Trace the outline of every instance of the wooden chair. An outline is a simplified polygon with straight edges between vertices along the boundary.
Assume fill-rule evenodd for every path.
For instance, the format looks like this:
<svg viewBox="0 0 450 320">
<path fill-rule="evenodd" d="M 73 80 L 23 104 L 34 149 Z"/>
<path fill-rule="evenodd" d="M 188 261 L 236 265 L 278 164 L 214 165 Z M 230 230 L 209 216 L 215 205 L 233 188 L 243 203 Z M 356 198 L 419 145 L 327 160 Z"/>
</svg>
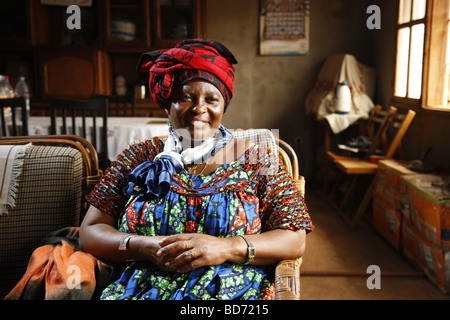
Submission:
<svg viewBox="0 0 450 320">
<path fill-rule="evenodd" d="M 106 99 L 108 104 L 108 116 L 114 116 L 119 117 L 117 116 L 129 117 L 127 116 L 135 117 L 136 113 L 135 99 L 134 95 L 131 94 L 123 96 L 115 95 L 106 95 L 92 94 L 90 98 L 97 99 Z"/>
<path fill-rule="evenodd" d="M 352 158 L 340 158 L 334 162 L 341 173 L 340 177 L 333 188 L 330 199 L 332 199 L 341 185 L 341 182 L 347 177 L 351 178 L 351 183 L 341 202 L 340 206 L 337 209 L 339 214 L 349 223 L 350 227 L 355 227 L 364 213 L 369 202 L 372 196 L 378 164 L 370 162 L 368 158 L 364 159 Z M 415 112 L 410 110 L 405 114 L 395 113 L 385 122 L 374 138 L 375 142 L 371 148 L 377 148 L 379 144 L 387 143 L 388 145 L 383 157 L 385 159 L 391 159 L 397 151 L 401 150 L 401 142 L 415 116 Z M 354 216 L 350 219 L 344 212 L 346 206 L 349 199 L 354 193 L 357 181 L 360 176 L 371 177 L 370 183 L 360 203 Z M 388 136 L 392 137 L 388 143 Z"/>
<path fill-rule="evenodd" d="M 2 136 L 18 136 L 20 131 L 22 135 L 28 135 L 28 118 L 25 98 L 21 97 L 19 98 L 0 99 L 0 109 L 2 129 Z M 12 125 L 12 133 L 10 133 L 6 119 L 6 113 L 4 108 L 10 107 L 10 113 Z M 22 124 L 20 129 L 19 121 L 16 116 L 17 116 L 16 110 L 21 109 L 21 120 Z"/>
<path fill-rule="evenodd" d="M 108 154 L 107 131 L 108 130 L 107 123 L 108 113 L 106 99 L 92 99 L 88 101 L 82 101 L 58 99 L 51 99 L 51 134 L 67 134 L 78 135 L 90 141 L 99 154 L 99 162 L 101 169 L 105 169 L 109 164 Z M 62 125 L 61 130 L 58 130 L 57 118 L 58 116 L 62 118 Z M 86 121 L 90 116 L 92 119 L 92 126 L 88 126 Z M 81 118 L 81 131 L 78 127 L 77 117 Z M 100 130 L 100 135 L 99 144 L 97 141 L 97 130 Z M 97 118 L 101 118 L 101 124 L 97 125 Z M 70 123 L 68 120 L 70 117 Z"/>
<path fill-rule="evenodd" d="M 1 298 L 12 289 L 26 269 L 31 253 L 38 247 L 42 245 L 42 241 L 50 232 L 67 227 L 78 226 L 83 218 L 88 206 L 85 197 L 99 181 L 102 174 L 98 167 L 98 161 L 97 154 L 93 146 L 84 138 L 72 135 L 54 135 L 52 136 L 32 136 L 0 137 L 0 145 L 19 145 L 32 144 L 26 151 L 17 188 L 14 207 L 8 209 L 8 214 L 0 215 L 0 278 L 0 294 Z"/>
<path fill-rule="evenodd" d="M 352 148 L 357 152 L 342 150 L 335 152 L 329 150 L 325 152 L 324 167 L 324 184 L 323 188 L 325 192 L 329 191 L 330 176 L 333 172 L 337 160 L 340 160 L 356 158 L 361 158 L 368 160 L 370 156 L 379 153 L 385 153 L 387 150 L 388 141 L 387 143 L 386 129 L 397 110 L 396 108 L 392 107 L 385 111 L 380 105 L 376 105 L 372 111 L 363 129 L 362 135 L 372 142 L 368 148 Z"/>
</svg>

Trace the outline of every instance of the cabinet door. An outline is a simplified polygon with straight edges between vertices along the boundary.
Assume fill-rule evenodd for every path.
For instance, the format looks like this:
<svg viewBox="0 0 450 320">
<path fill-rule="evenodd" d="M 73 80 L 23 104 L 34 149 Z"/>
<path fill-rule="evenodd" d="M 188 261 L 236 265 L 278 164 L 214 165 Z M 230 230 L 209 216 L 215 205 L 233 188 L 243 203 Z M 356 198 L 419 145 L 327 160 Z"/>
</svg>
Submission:
<svg viewBox="0 0 450 320">
<path fill-rule="evenodd" d="M 125 48 L 150 46 L 150 17 L 149 0 L 105 0 L 104 6 L 105 10 L 105 43 L 110 46 L 115 46 Z"/>
<path fill-rule="evenodd" d="M 205 24 L 205 0 L 154 0 L 153 4 L 155 27 L 155 46 L 161 48 L 169 47 L 183 39 L 206 37 Z"/>
<path fill-rule="evenodd" d="M 43 34 L 43 26 L 45 26 L 47 18 L 42 6 L 37 1 L 29 0 L 16 0 L 14 1 L 4 1 L 1 3 L 0 16 L 0 43 L 6 46 L 8 45 L 13 46 L 17 45 L 21 46 L 32 45 L 36 45 L 44 43 L 46 35 Z M 43 19 L 38 19 L 35 17 L 40 17 Z"/>
<path fill-rule="evenodd" d="M 106 53 L 98 50 L 93 50 L 84 54 L 77 54 L 66 52 L 54 56 L 45 49 L 41 54 L 42 88 L 42 98 L 56 97 L 80 99 L 88 99 L 93 93 L 104 94 L 111 94 L 111 80 L 109 62 L 109 58 Z"/>
</svg>

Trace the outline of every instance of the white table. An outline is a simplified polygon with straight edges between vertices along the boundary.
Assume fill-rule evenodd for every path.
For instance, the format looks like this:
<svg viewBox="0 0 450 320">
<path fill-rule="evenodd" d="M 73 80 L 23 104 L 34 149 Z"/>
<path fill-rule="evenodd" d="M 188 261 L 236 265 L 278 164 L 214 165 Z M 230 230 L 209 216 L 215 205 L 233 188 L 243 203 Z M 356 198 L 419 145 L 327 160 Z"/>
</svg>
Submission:
<svg viewBox="0 0 450 320">
<path fill-rule="evenodd" d="M 168 135 L 168 128 L 167 119 L 163 118 L 128 117 L 108 117 L 107 144 L 108 142 L 108 159 L 115 160 L 119 154 L 132 143 L 138 141 L 147 139 L 155 136 Z M 28 124 L 29 135 L 47 135 L 51 133 L 50 126 L 50 117 L 30 117 Z M 102 119 L 97 117 L 96 123 L 98 130 L 102 125 Z M 92 128 L 92 118 L 87 118 L 86 121 L 88 128 Z M 77 129 L 81 131 L 81 118 L 77 118 Z M 86 139 L 92 142 L 92 135 L 88 131 Z M 58 128 L 62 123 L 62 119 L 57 119 L 57 124 Z M 71 120 L 69 117 L 67 125 L 71 126 Z M 98 141 L 100 137 L 100 134 L 98 131 L 97 136 Z M 97 146 L 101 144 L 97 141 Z"/>
</svg>

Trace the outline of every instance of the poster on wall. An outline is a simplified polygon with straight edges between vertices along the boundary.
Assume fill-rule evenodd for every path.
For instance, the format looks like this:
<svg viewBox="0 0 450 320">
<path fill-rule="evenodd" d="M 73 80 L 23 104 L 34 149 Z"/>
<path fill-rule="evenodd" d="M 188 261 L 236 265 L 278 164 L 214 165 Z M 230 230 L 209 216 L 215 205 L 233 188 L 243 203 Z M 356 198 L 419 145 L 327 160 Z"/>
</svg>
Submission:
<svg viewBox="0 0 450 320">
<path fill-rule="evenodd" d="M 48 5 L 63 6 L 67 7 L 71 5 L 83 6 L 87 6 L 88 7 L 92 6 L 92 0 L 40 0 L 40 3 L 43 5 Z"/>
<path fill-rule="evenodd" d="M 260 22 L 259 47 L 261 55 L 306 55 L 309 51 L 309 31 L 310 9 L 310 0 L 260 0 Z"/>
</svg>

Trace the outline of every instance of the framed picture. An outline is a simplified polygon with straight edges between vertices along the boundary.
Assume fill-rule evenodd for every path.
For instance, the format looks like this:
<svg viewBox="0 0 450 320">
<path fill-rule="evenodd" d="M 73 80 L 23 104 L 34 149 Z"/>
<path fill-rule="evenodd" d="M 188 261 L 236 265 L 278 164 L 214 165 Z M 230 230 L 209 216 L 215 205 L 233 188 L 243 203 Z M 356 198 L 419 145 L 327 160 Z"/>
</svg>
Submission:
<svg viewBox="0 0 450 320">
<path fill-rule="evenodd" d="M 260 31 L 259 29 L 260 51 L 260 55 L 306 55 L 309 51 L 310 2 L 310 0 L 260 0 Z"/>
<path fill-rule="evenodd" d="M 47 5 L 64 6 L 77 5 L 81 7 L 82 6 L 92 6 L 92 0 L 40 0 L 40 3 L 43 5 Z"/>
</svg>

